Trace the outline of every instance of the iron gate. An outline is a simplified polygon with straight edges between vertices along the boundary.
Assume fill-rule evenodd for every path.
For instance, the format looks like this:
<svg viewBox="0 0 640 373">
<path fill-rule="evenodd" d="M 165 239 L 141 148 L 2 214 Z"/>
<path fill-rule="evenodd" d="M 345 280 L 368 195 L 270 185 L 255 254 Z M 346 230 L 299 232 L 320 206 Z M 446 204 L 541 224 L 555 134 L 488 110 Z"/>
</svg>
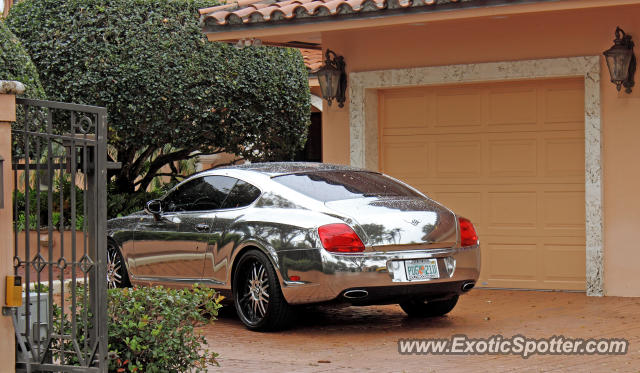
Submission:
<svg viewBox="0 0 640 373">
<path fill-rule="evenodd" d="M 62 371 L 107 372 L 107 364 L 106 204 L 106 116 L 106 108 L 47 101 L 18 99 L 18 118 L 12 130 L 14 194 L 14 261 L 15 273 L 24 279 L 25 288 L 22 308 L 13 314 L 17 345 L 16 352 L 17 371 Z"/>
</svg>

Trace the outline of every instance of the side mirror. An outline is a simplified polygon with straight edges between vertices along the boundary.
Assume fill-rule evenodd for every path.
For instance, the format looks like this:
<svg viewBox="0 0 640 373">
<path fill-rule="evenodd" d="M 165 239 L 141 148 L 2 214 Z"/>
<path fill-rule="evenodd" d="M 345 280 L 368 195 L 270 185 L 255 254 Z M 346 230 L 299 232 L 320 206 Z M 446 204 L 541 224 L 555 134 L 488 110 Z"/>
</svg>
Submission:
<svg viewBox="0 0 640 373">
<path fill-rule="evenodd" d="M 145 210 L 148 213 L 152 214 L 156 220 L 159 220 L 162 214 L 162 202 L 159 200 L 152 200 L 148 202 L 147 202 Z"/>
</svg>

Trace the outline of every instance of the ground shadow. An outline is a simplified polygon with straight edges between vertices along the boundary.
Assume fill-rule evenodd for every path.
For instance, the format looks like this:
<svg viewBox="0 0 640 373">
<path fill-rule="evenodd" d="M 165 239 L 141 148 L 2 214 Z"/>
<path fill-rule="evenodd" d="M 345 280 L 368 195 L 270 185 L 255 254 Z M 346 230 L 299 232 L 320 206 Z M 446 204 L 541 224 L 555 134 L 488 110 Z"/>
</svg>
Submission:
<svg viewBox="0 0 640 373">
<path fill-rule="evenodd" d="M 448 316 L 425 318 L 408 317 L 397 305 L 377 306 L 364 306 L 360 307 L 350 306 L 337 306 L 313 305 L 296 307 L 295 318 L 291 320 L 290 326 L 282 333 L 320 331 L 325 334 L 359 334 L 375 332 L 376 333 L 408 328 L 415 329 L 437 329 L 448 328 L 455 324 L 454 318 Z M 223 307 L 219 312 L 218 318 L 221 322 L 235 324 L 240 328 L 244 327 L 238 317 L 232 304 Z"/>
</svg>

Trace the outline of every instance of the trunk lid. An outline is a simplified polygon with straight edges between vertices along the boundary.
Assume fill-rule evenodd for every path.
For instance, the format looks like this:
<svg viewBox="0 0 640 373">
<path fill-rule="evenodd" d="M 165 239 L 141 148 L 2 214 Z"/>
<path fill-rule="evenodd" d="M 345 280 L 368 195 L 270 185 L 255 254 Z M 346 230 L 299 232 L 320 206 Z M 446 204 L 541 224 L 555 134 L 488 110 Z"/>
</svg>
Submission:
<svg viewBox="0 0 640 373">
<path fill-rule="evenodd" d="M 450 210 L 435 201 L 426 198 L 412 197 L 391 197 L 389 198 L 361 198 L 333 201 L 324 203 L 328 208 L 342 215 L 352 219 L 358 224 L 354 228 L 367 248 L 374 249 L 366 251 L 393 251 L 432 248 L 442 248 L 455 247 L 457 240 L 457 222 L 455 214 Z"/>
</svg>

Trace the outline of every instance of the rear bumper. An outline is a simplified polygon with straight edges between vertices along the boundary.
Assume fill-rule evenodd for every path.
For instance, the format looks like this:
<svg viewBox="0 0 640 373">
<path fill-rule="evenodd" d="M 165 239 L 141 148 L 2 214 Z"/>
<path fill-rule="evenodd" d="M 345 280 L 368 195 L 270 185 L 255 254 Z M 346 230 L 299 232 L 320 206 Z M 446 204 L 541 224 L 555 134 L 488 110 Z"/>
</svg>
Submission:
<svg viewBox="0 0 640 373">
<path fill-rule="evenodd" d="M 422 297 L 429 299 L 444 298 L 463 293 L 463 284 L 477 281 L 480 271 L 480 250 L 478 246 L 460 249 L 437 249 L 338 255 L 330 253 L 322 249 L 300 250 L 284 252 L 279 255 L 280 270 L 282 275 L 282 291 L 289 304 L 303 304 L 333 301 L 347 302 L 358 305 L 396 303 L 409 298 Z M 408 282 L 398 275 L 405 269 L 403 264 L 399 267 L 397 263 L 412 259 L 424 259 L 431 258 L 436 259 L 440 276 L 436 279 Z M 355 298 L 346 298 L 343 293 L 354 290 L 365 290 Z M 446 267 L 445 258 L 455 258 L 455 265 L 451 273 Z M 298 276 L 300 281 L 291 281 L 291 276 Z"/>
</svg>

